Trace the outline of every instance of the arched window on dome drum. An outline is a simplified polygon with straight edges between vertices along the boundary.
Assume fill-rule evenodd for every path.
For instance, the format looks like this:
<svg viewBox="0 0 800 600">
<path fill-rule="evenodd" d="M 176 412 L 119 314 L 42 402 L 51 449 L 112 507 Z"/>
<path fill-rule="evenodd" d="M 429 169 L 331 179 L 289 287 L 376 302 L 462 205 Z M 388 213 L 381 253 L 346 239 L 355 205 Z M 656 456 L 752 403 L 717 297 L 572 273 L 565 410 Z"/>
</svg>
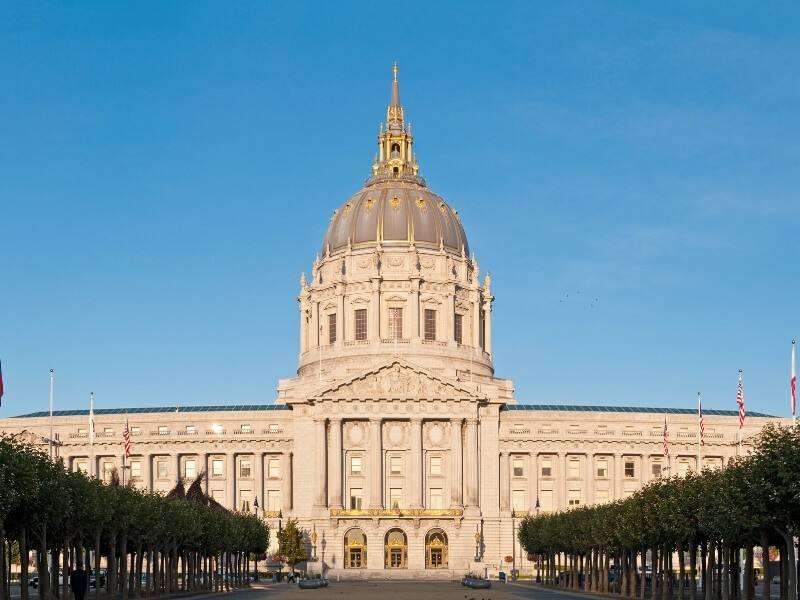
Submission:
<svg viewBox="0 0 800 600">
<path fill-rule="evenodd" d="M 356 309 L 354 317 L 354 339 L 357 341 L 363 341 L 367 339 L 367 309 Z"/>
<path fill-rule="evenodd" d="M 389 338 L 394 340 L 397 339 L 402 339 L 403 335 L 403 308 L 389 308 Z"/>
<path fill-rule="evenodd" d="M 436 341 L 436 310 L 430 309 L 424 309 L 424 339 L 427 341 Z"/>
<path fill-rule="evenodd" d="M 455 341 L 459 344 L 463 344 L 463 315 L 456 313 L 454 320 L 454 337 Z"/>
</svg>

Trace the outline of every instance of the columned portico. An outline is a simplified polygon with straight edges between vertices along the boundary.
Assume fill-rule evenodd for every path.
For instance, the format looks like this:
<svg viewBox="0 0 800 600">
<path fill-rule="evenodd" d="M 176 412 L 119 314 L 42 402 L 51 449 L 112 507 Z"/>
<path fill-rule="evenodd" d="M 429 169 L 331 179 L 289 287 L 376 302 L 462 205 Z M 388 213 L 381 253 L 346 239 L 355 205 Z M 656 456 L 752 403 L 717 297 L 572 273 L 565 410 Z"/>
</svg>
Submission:
<svg viewBox="0 0 800 600">
<path fill-rule="evenodd" d="M 463 460 L 462 443 L 462 421 L 454 418 L 451 422 L 451 455 L 452 459 L 451 492 L 451 508 L 458 509 L 463 506 L 463 468 L 462 464 Z"/>
<path fill-rule="evenodd" d="M 374 418 L 369 420 L 370 434 L 369 469 L 372 474 L 370 478 L 370 486 L 369 507 L 375 509 L 383 507 L 382 490 L 382 478 L 381 474 L 383 471 L 382 461 L 381 430 L 382 422 L 380 418 Z"/>
<path fill-rule="evenodd" d="M 478 484 L 478 422 L 477 418 L 467 418 L 466 438 L 466 508 L 474 510 L 478 508 L 478 499 L 479 495 Z"/>
<path fill-rule="evenodd" d="M 343 459 L 342 438 L 342 419 L 331 419 L 330 426 L 331 438 L 329 464 L 330 482 L 329 480 L 330 497 L 329 499 L 330 507 L 339 509 L 343 508 L 342 483 L 342 463 Z"/>
<path fill-rule="evenodd" d="M 315 507 L 322 508 L 326 507 L 327 484 L 327 459 L 326 420 L 323 418 L 314 418 L 315 440 L 315 451 L 316 479 L 315 499 L 314 503 Z"/>
<path fill-rule="evenodd" d="M 418 418 L 412 418 L 410 422 L 411 428 L 411 457 L 410 488 L 411 492 L 410 505 L 411 508 L 423 508 L 423 494 L 422 490 L 423 478 L 422 424 L 422 419 Z"/>
</svg>

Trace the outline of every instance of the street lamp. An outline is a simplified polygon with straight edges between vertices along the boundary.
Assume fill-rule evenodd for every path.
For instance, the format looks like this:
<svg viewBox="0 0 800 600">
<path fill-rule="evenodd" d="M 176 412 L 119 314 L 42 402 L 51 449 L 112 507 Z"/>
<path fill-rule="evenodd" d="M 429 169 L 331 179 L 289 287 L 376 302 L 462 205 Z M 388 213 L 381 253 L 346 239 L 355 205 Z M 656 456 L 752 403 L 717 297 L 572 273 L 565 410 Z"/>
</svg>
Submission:
<svg viewBox="0 0 800 600">
<path fill-rule="evenodd" d="M 480 528 L 478 524 L 476 524 L 476 532 L 474 536 L 475 537 L 476 549 L 475 562 L 479 562 L 481 557 L 480 555 L 480 551 L 481 537 Z"/>
<path fill-rule="evenodd" d="M 511 577 L 513 581 L 516 571 L 516 550 L 515 527 L 515 511 L 513 510 L 511 511 L 512 525 L 512 568 Z"/>
<path fill-rule="evenodd" d="M 542 556 L 540 553 L 537 558 L 537 569 L 536 580 L 537 584 L 541 582 L 540 569 L 540 565 Z M 535 507 L 536 516 L 539 517 L 540 507 L 540 502 L 538 492 L 537 495 Z"/>
<path fill-rule="evenodd" d="M 255 568 L 254 581 L 259 582 L 258 559 L 258 551 L 255 554 Z M 258 499 L 256 495 L 253 503 L 254 515 L 258 518 L 258 512 L 259 508 Z"/>
</svg>

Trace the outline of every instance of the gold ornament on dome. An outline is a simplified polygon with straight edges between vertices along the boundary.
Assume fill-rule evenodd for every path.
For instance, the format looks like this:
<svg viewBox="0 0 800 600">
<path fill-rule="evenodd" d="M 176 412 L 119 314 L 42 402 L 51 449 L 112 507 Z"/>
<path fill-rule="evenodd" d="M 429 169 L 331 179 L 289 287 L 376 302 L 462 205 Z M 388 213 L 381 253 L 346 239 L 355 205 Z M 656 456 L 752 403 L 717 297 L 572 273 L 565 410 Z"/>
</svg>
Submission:
<svg viewBox="0 0 800 600">
<path fill-rule="evenodd" d="M 420 210 L 420 211 L 424 213 L 427 212 L 427 204 L 424 198 L 420 197 L 416 199 L 416 203 Z"/>
<path fill-rule="evenodd" d="M 444 202 L 440 202 L 438 206 L 440 210 L 443 214 L 446 214 L 446 206 Z"/>
<path fill-rule="evenodd" d="M 344 213 L 346 214 L 349 213 L 352 209 L 353 208 L 353 204 L 349 202 L 345 205 L 344 209 Z"/>
<path fill-rule="evenodd" d="M 373 198 L 368 198 L 365 203 L 365 210 L 368 212 L 374 207 L 375 201 Z"/>
<path fill-rule="evenodd" d="M 391 207 L 395 210 L 399 209 L 399 208 L 401 204 L 401 200 L 399 197 L 395 196 L 390 201 Z"/>
</svg>

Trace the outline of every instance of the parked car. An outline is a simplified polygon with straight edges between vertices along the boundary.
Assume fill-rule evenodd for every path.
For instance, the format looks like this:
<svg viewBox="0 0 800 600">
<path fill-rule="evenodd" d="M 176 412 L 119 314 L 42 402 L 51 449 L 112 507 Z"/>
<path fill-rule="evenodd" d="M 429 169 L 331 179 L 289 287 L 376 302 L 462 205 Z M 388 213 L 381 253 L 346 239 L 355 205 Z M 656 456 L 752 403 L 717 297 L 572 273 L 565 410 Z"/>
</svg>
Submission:
<svg viewBox="0 0 800 600">
<path fill-rule="evenodd" d="M 775 575 L 774 577 L 773 575 L 772 582 L 774 584 L 780 584 L 780 575 Z"/>
<path fill-rule="evenodd" d="M 39 579 L 38 575 L 39 574 L 35 572 L 29 575 L 29 581 L 28 586 L 35 588 L 34 589 L 38 588 Z"/>
<path fill-rule="evenodd" d="M 107 571 L 102 568 L 99 572 L 99 584 L 100 588 L 105 588 L 106 585 Z M 89 587 L 92 588 L 96 587 L 96 579 L 95 574 L 92 569 L 89 573 Z"/>
</svg>

